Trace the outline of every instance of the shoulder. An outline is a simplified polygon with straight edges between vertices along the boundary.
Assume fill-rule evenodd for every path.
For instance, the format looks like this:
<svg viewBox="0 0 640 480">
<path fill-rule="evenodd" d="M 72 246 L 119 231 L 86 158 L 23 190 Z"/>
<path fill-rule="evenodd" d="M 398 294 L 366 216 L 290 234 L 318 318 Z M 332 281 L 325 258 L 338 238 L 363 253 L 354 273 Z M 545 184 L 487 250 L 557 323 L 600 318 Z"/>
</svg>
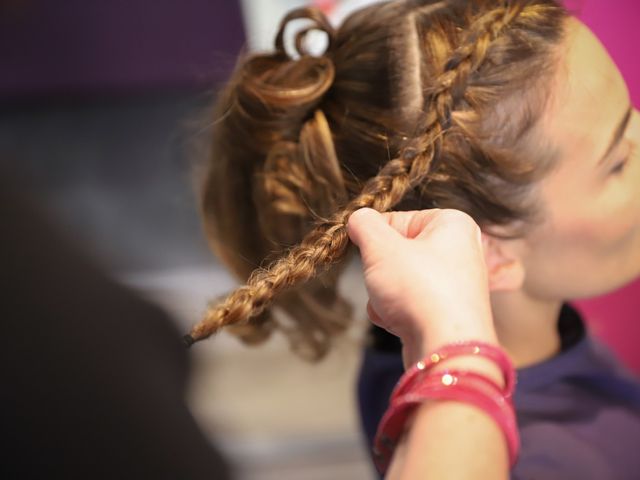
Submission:
<svg viewBox="0 0 640 480">
<path fill-rule="evenodd" d="M 522 445 L 521 456 L 511 478 L 520 479 L 577 479 L 581 480 L 611 478 L 631 480 L 634 476 L 630 473 L 640 471 L 640 458 L 637 454 L 637 446 L 640 441 L 640 381 L 628 373 L 610 351 L 587 333 L 582 339 L 552 359 L 522 371 L 515 400 Z"/>
<path fill-rule="evenodd" d="M 532 480 L 536 479 L 555 480 L 585 480 L 592 479 L 617 478 L 613 473 L 610 464 L 595 445 L 560 423 L 540 421 L 530 425 L 520 430 L 521 440 L 521 449 L 520 456 L 511 476 L 512 480 Z"/>
</svg>

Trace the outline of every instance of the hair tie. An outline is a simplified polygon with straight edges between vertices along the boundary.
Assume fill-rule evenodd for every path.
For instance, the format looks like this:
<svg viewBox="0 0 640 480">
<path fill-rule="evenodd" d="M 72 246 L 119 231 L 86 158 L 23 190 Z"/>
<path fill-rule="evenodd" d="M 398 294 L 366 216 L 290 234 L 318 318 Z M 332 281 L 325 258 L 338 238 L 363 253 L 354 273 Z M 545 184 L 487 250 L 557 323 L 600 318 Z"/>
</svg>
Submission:
<svg viewBox="0 0 640 480">
<path fill-rule="evenodd" d="M 186 348 L 190 348 L 195 342 L 195 339 L 189 334 L 182 336 L 183 342 Z"/>
<path fill-rule="evenodd" d="M 289 58 L 293 57 L 287 53 L 284 40 L 284 35 L 289 22 L 301 19 L 311 21 L 312 25 L 308 26 L 297 32 L 294 38 L 295 53 L 299 56 L 313 56 L 305 45 L 306 35 L 313 30 L 323 32 L 327 35 L 327 45 L 324 52 L 320 55 L 314 56 L 322 56 L 332 52 L 335 41 L 335 30 L 324 13 L 319 9 L 311 7 L 312 8 L 302 8 L 294 10 L 284 17 L 280 25 L 275 41 L 275 48 L 278 53 Z"/>
</svg>

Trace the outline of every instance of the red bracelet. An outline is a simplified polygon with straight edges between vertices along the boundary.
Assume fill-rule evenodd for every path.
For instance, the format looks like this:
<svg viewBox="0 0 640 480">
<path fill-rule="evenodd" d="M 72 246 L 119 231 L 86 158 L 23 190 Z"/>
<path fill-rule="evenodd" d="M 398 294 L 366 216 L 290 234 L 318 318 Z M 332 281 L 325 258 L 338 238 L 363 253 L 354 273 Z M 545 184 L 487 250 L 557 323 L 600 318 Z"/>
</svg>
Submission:
<svg viewBox="0 0 640 480">
<path fill-rule="evenodd" d="M 374 444 L 374 460 L 380 472 L 384 473 L 391 459 L 394 450 L 405 429 L 405 423 L 412 412 L 426 400 L 455 400 L 476 406 L 493 418 L 504 433 L 508 447 L 511 467 L 516 463 L 519 447 L 519 438 L 515 416 L 511 398 L 515 385 L 515 371 L 510 361 L 504 352 L 495 346 L 478 342 L 465 342 L 445 346 L 408 370 L 398 383 L 392 394 L 389 408 L 380 422 Z M 437 373 L 430 373 L 431 369 L 445 359 L 463 355 L 480 355 L 493 361 L 501 368 L 505 379 L 505 385 L 502 389 L 496 382 L 482 374 L 458 370 L 450 370 Z"/>
<path fill-rule="evenodd" d="M 422 376 L 426 374 L 435 366 L 451 358 L 462 356 L 479 356 L 492 361 L 500 368 L 504 377 L 505 385 L 503 391 L 504 397 L 511 397 L 515 388 L 516 381 L 515 370 L 511 361 L 502 349 L 491 344 L 477 341 L 465 341 L 446 345 L 428 355 L 422 360 L 415 364 L 405 372 L 392 392 L 391 399 L 395 397 L 403 394 L 410 389 L 415 382 L 419 381 Z"/>
</svg>

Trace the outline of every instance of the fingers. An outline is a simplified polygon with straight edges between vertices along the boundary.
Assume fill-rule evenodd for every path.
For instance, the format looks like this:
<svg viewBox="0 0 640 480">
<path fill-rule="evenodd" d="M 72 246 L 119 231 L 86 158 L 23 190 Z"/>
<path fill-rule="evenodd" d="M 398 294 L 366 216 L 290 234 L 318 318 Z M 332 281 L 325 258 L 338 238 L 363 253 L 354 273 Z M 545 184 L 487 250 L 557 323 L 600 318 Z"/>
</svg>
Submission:
<svg viewBox="0 0 640 480">
<path fill-rule="evenodd" d="M 401 236 L 391 228 L 383 216 L 375 210 L 368 208 L 362 208 L 353 213 L 350 217 L 347 224 L 347 232 L 353 243 L 357 245 L 361 251 L 387 244 L 401 238 Z"/>
<path fill-rule="evenodd" d="M 476 222 L 465 212 L 455 209 L 430 209 L 426 210 L 402 212 L 393 212 L 385 213 L 384 215 L 390 225 L 403 236 L 410 239 L 417 238 L 428 238 L 434 230 L 444 226 L 448 229 L 454 228 L 468 231 L 480 236 L 480 229 Z"/>
<path fill-rule="evenodd" d="M 453 209 L 432 209 L 417 211 L 402 211 L 390 212 L 382 214 L 370 208 L 362 208 L 353 213 L 350 217 L 347 225 L 347 229 L 350 239 L 360 248 L 361 253 L 385 250 L 396 244 L 399 239 L 429 238 L 433 231 L 440 225 L 445 225 L 449 228 L 472 228 L 476 235 L 480 236 L 480 229 L 472 218 L 464 212 Z"/>
<path fill-rule="evenodd" d="M 437 209 L 428 209 L 430 210 L 412 211 L 402 211 L 385 213 L 384 215 L 389 225 L 403 236 L 409 238 L 414 238 L 421 234 L 425 229 L 443 210 Z"/>
<path fill-rule="evenodd" d="M 350 238 L 356 245 L 360 246 L 363 240 L 364 232 L 372 228 L 371 232 L 383 235 L 384 239 L 389 233 L 385 225 L 390 227 L 404 237 L 413 238 L 421 233 L 425 228 L 441 210 L 439 209 L 433 209 L 418 211 L 404 211 L 388 212 L 382 214 L 370 208 L 362 208 L 353 213 L 349 219 L 347 227 Z"/>
<path fill-rule="evenodd" d="M 375 311 L 372 306 L 369 299 L 367 303 L 366 308 L 367 313 L 371 322 L 376 325 L 383 328 L 383 321 Z"/>
<path fill-rule="evenodd" d="M 366 307 L 367 314 L 371 323 L 387 331 L 393 335 L 399 336 L 397 332 L 396 332 L 391 328 L 391 324 L 382 319 L 375 310 L 371 304 L 371 300 L 368 300 Z"/>
</svg>

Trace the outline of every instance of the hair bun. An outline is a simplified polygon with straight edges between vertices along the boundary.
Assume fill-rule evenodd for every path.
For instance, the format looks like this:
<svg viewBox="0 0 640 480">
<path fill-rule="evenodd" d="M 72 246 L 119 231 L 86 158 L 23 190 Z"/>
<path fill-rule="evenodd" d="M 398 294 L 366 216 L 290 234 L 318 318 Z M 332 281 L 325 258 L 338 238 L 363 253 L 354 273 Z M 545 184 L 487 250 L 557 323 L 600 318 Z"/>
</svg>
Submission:
<svg viewBox="0 0 640 480">
<path fill-rule="evenodd" d="M 290 58 L 293 58 L 287 51 L 284 39 L 285 32 L 290 22 L 296 20 L 307 20 L 313 23 L 296 32 L 294 39 L 294 45 L 296 54 L 301 57 L 314 55 L 308 49 L 306 43 L 308 33 L 312 31 L 317 31 L 324 32 L 327 37 L 327 45 L 323 54 L 330 53 L 335 42 L 335 30 L 326 16 L 322 11 L 314 7 L 295 9 L 285 16 L 282 21 L 275 39 L 275 48 L 278 53 Z"/>
</svg>

